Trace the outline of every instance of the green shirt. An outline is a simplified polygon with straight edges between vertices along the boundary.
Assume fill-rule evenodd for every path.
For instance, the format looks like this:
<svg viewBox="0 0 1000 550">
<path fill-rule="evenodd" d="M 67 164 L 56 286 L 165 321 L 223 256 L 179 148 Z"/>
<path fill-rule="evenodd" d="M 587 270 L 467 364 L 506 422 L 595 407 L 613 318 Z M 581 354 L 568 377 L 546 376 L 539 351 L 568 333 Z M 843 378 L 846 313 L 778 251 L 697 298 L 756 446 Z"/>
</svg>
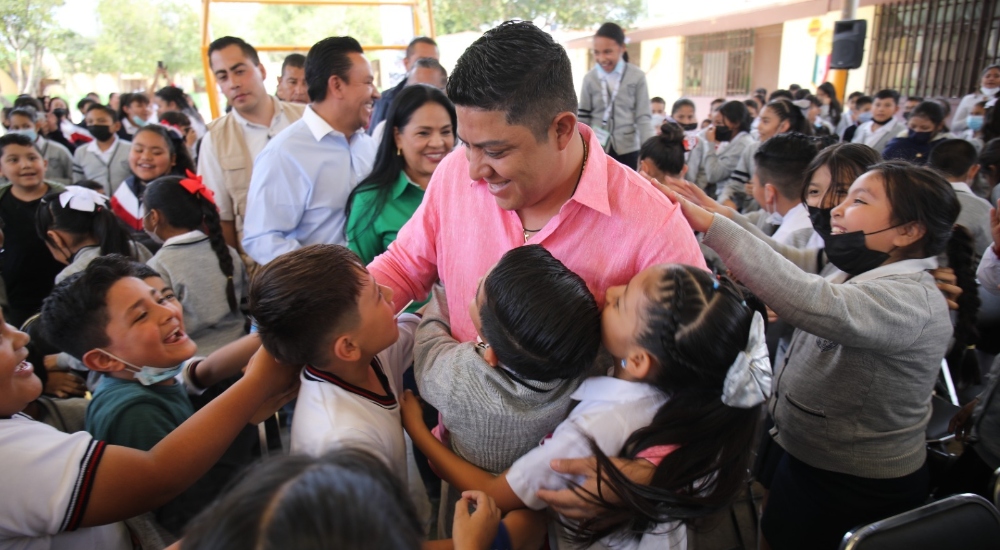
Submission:
<svg viewBox="0 0 1000 550">
<path fill-rule="evenodd" d="M 366 266 L 376 257 L 386 251 L 390 243 L 395 240 L 400 229 L 412 216 L 423 200 L 425 191 L 415 184 L 411 183 L 405 172 L 401 171 L 399 177 L 392 187 L 388 196 L 388 202 L 384 204 L 376 217 L 372 219 L 371 213 L 377 209 L 378 189 L 367 189 L 354 195 L 347 226 L 348 247 L 360 256 Z M 413 304 L 406 310 L 413 313 L 427 301 Z"/>
<path fill-rule="evenodd" d="M 86 430 L 97 439 L 112 444 L 147 451 L 195 413 L 183 384 L 145 386 L 136 381 L 116 379 L 109 376 L 103 376 L 87 409 L 85 423 Z"/>
</svg>

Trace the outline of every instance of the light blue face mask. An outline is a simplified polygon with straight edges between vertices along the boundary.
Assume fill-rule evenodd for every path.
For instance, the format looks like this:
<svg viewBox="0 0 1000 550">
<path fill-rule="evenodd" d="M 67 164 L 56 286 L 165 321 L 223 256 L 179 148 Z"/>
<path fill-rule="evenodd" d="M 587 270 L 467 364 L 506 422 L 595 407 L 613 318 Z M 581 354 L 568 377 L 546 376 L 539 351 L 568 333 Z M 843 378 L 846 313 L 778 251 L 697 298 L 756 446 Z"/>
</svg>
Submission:
<svg viewBox="0 0 1000 550">
<path fill-rule="evenodd" d="M 136 115 L 133 115 L 131 118 L 134 124 L 139 127 L 143 127 L 147 125 L 149 123 L 145 120 Z"/>
<path fill-rule="evenodd" d="M 867 112 L 863 112 L 858 114 L 857 118 L 858 124 L 862 124 L 867 122 L 873 120 L 873 114 L 869 111 Z"/>
<path fill-rule="evenodd" d="M 184 366 L 183 363 L 171 368 L 159 368 L 147 366 L 138 367 L 100 348 L 96 348 L 100 351 L 114 359 L 126 365 L 126 370 L 133 373 L 134 378 L 141 384 L 145 386 L 150 386 L 169 379 L 173 378 L 181 372 Z"/>
<path fill-rule="evenodd" d="M 984 124 L 984 115 L 968 115 L 966 121 L 968 128 L 974 131 L 978 131 L 981 130 Z"/>
<path fill-rule="evenodd" d="M 18 134 L 23 135 L 29 138 L 33 142 L 37 140 L 38 134 L 34 128 L 24 128 L 26 129 L 10 130 L 9 133 L 14 134 Z"/>
</svg>

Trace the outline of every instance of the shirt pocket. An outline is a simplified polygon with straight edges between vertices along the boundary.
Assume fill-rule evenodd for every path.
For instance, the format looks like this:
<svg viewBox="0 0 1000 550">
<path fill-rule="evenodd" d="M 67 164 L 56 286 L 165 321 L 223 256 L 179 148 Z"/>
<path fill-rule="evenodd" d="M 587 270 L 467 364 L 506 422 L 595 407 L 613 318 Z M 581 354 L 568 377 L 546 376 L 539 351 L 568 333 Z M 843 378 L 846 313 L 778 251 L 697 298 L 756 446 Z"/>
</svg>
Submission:
<svg viewBox="0 0 1000 550">
<path fill-rule="evenodd" d="M 790 393 L 785 393 L 783 397 L 786 404 L 784 418 L 780 430 L 788 433 L 792 433 L 796 439 L 817 440 L 826 440 L 828 435 L 828 419 L 825 410 L 814 405 L 808 405 Z"/>
</svg>

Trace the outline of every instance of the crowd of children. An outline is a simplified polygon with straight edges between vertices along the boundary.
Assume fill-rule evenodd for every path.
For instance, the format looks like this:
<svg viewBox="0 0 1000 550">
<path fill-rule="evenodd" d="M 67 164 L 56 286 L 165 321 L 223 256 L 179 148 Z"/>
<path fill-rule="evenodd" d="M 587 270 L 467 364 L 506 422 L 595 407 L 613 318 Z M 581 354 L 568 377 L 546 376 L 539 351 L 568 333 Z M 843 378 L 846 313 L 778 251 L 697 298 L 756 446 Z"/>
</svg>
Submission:
<svg viewBox="0 0 1000 550">
<path fill-rule="evenodd" d="M 578 113 L 564 110 L 567 98 L 546 99 L 549 72 L 529 75 L 527 104 L 470 108 L 477 92 L 467 85 L 490 41 L 534 32 L 509 22 L 487 33 L 462 57 L 447 91 L 419 84 L 395 93 L 370 177 L 353 173 L 347 208 L 306 214 L 340 221 L 349 244 L 304 244 L 259 265 L 243 254 L 234 220 L 225 219 L 192 159 L 202 135 L 223 137 L 216 122 L 205 126 L 179 88 L 157 91 L 158 119 L 149 123 L 149 98 L 129 93 L 117 108 L 91 101 L 73 151 L 41 135 L 43 107 L 31 97 L 9 113 L 10 132 L 0 137 L 0 237 L 3 312 L 0 318 L 0 445 L 8 463 L 0 472 L 0 548 L 502 548 L 686 549 L 706 525 L 757 481 L 766 489 L 760 532 L 771 548 L 836 548 L 846 531 L 958 491 L 983 493 L 1000 463 L 1000 359 L 989 365 L 988 319 L 1000 305 L 1000 117 L 991 97 L 962 100 L 960 127 L 937 100 L 916 101 L 900 121 L 900 94 L 890 89 L 840 102 L 832 85 L 715 103 L 703 127 L 692 100 L 648 100 L 644 74 L 628 61 L 622 29 L 606 23 L 593 39 L 598 66 L 587 75 Z M 589 230 L 584 215 L 615 217 L 628 199 L 607 193 L 603 175 L 649 207 L 636 217 L 680 232 L 642 235 L 641 251 L 615 250 L 588 264 L 552 244 L 553 233 Z M 303 62 L 312 104 L 291 128 L 307 128 L 313 138 L 375 147 L 361 130 L 351 139 L 319 117 L 321 101 L 351 101 L 351 117 L 370 114 L 371 93 L 346 92 L 350 78 L 309 79 L 323 59 L 313 52 Z M 964 393 L 951 427 L 966 447 L 949 471 L 930 472 L 924 430 L 951 375 Z M 467 172 L 494 196 L 511 246 L 455 258 L 487 241 L 473 211 L 460 218 L 444 210 L 468 185 Z M 541 160 L 568 174 L 568 197 L 541 193 L 503 161 L 529 139 L 579 156 Z M 277 416 L 287 429 L 287 455 L 258 460 L 256 424 Z M 571 78 L 561 45 L 527 36 L 523 50 L 553 57 L 554 80 Z M 436 276 L 431 293 L 401 275 L 405 260 Z M 252 62 L 257 51 L 229 36 L 214 47 Z M 695 256 L 674 264 L 658 257 L 665 242 Z M 216 158 L 229 186 L 242 163 Z M 463 158 L 470 163 L 458 183 L 445 180 Z M 407 247 L 421 233 L 436 241 L 417 251 Z M 558 112 L 550 127 L 535 127 L 547 109 Z M 1000 67 L 990 66 L 982 82 L 1000 81 Z M 616 232 L 612 238 L 623 249 L 638 243 Z M 457 249 L 436 243 L 440 238 L 472 245 Z M 280 191 L 274 208 L 291 211 Z"/>
</svg>

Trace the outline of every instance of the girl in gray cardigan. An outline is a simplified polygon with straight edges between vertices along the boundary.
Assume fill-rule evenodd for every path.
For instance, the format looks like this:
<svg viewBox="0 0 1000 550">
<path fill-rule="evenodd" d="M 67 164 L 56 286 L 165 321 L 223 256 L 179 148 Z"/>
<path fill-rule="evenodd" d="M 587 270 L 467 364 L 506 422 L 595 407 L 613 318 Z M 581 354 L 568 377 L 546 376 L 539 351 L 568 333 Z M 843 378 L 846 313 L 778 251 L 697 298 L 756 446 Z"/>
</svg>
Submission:
<svg viewBox="0 0 1000 550">
<path fill-rule="evenodd" d="M 604 23 L 594 36 L 594 51 L 597 64 L 584 78 L 578 112 L 579 121 L 593 128 L 606 152 L 617 161 L 633 169 L 638 169 L 638 152 L 642 143 L 655 135 L 652 123 L 648 89 L 645 74 L 639 67 L 628 63 L 624 31 L 615 23 Z"/>
<path fill-rule="evenodd" d="M 928 492 L 923 431 L 930 417 L 930 396 L 953 330 L 945 301 L 926 269 L 937 267 L 936 256 L 946 249 L 959 281 L 972 280 L 969 234 L 952 229 L 960 208 L 953 188 L 934 172 L 902 163 L 880 163 L 853 184 L 845 201 L 831 211 L 830 230 L 822 230 L 828 258 L 840 271 L 827 278 L 805 273 L 728 219 L 680 200 L 693 229 L 706 232 L 704 243 L 718 252 L 732 272 L 780 316 L 797 328 L 785 363 L 776 366 L 775 387 L 769 406 L 775 425 L 770 434 L 786 451 L 774 478 L 762 523 L 763 534 L 772 548 L 836 548 L 847 529 L 923 504 Z M 959 309 L 959 330 L 966 330 L 974 308 Z"/>
<path fill-rule="evenodd" d="M 183 308 L 186 331 L 198 345 L 199 353 L 205 355 L 245 335 L 245 319 L 239 304 L 247 286 L 246 272 L 237 252 L 225 244 L 213 195 L 202 183 L 200 178 L 189 173 L 187 178 L 168 176 L 150 182 L 144 194 L 146 215 L 143 219 L 144 230 L 164 245 L 148 263 L 175 290 Z"/>
</svg>

